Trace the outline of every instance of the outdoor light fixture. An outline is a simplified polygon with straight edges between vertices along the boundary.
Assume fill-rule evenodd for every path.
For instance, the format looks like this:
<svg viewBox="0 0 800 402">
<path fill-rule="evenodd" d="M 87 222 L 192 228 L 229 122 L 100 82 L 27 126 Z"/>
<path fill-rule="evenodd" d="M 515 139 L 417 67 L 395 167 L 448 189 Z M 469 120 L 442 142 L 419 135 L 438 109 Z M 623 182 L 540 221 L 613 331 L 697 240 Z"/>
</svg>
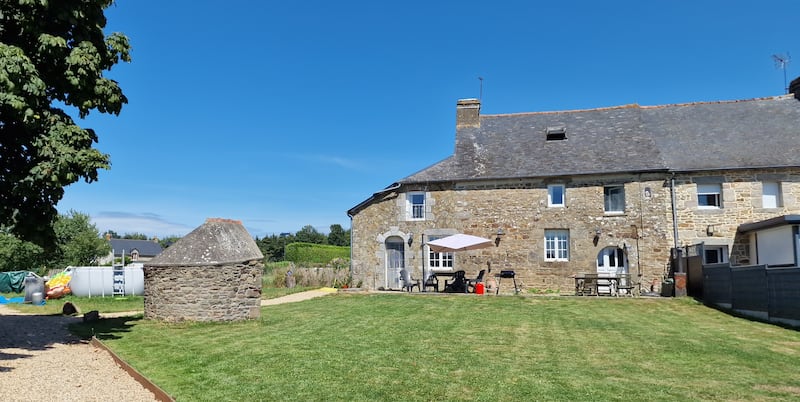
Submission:
<svg viewBox="0 0 800 402">
<path fill-rule="evenodd" d="M 498 227 L 496 235 L 495 244 L 498 247 L 501 239 L 501 236 L 505 235 L 505 233 L 503 229 Z"/>
<path fill-rule="evenodd" d="M 409 232 L 408 234 L 408 238 L 407 242 L 409 246 L 411 246 L 413 242 L 414 233 L 413 232 Z"/>
<path fill-rule="evenodd" d="M 707 236 L 713 236 L 716 230 L 715 225 L 708 225 L 707 228 Z"/>
</svg>

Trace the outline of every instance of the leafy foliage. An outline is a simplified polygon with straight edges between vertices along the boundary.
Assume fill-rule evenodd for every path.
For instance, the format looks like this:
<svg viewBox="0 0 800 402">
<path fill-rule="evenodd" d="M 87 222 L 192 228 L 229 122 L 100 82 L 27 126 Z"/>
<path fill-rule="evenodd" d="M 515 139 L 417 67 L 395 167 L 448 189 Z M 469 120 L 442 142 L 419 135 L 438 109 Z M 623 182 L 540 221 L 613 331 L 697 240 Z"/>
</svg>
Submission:
<svg viewBox="0 0 800 402">
<path fill-rule="evenodd" d="M 349 255 L 350 251 L 349 247 L 304 243 L 297 242 L 289 244 L 285 247 L 285 260 L 297 263 L 307 263 L 326 264 L 333 260 L 338 258 L 343 259 L 349 259 Z"/>
<path fill-rule="evenodd" d="M 97 259 L 111 252 L 111 245 L 101 237 L 95 225 L 91 224 L 89 216 L 75 211 L 71 211 L 67 214 L 60 215 L 55 224 L 54 228 L 57 239 L 57 250 L 50 259 L 51 267 L 62 268 L 70 265 L 75 266 L 95 265 Z"/>
<path fill-rule="evenodd" d="M 94 265 L 98 258 L 108 254 L 111 250 L 109 243 L 100 236 L 97 228 L 91 223 L 88 215 L 73 211 L 66 214 L 62 214 L 58 216 L 54 225 L 54 231 L 56 239 L 56 246 L 49 251 L 31 242 L 22 240 L 9 233 L 0 233 L 0 271 L 29 270 L 43 272 L 45 267 L 56 268 L 64 268 L 68 266 Z"/>
<path fill-rule="evenodd" d="M 286 233 L 268 236 L 261 239 L 257 237 L 255 241 L 264 256 L 266 262 L 276 262 L 285 260 L 285 247 L 289 244 L 299 242 L 313 244 L 325 244 L 350 247 L 350 230 L 345 231 L 339 224 L 334 224 L 330 226 L 330 232 L 327 236 L 318 232 L 312 225 L 306 225 L 299 231 L 294 234 Z M 349 258 L 349 254 L 344 258 Z"/>
<path fill-rule="evenodd" d="M 181 236 L 174 235 L 170 235 L 158 240 L 159 243 L 163 249 L 165 249 L 181 239 Z"/>
<path fill-rule="evenodd" d="M 44 259 L 45 261 L 44 251 L 41 247 L 35 244 L 21 240 L 10 234 L 4 233 L 0 235 L 0 272 L 23 270 L 37 271 L 44 266 Z"/>
<path fill-rule="evenodd" d="M 295 241 L 299 242 L 315 244 L 325 244 L 327 240 L 327 236 L 317 231 L 314 227 L 310 225 L 305 225 L 301 230 L 296 233 L 295 237 Z"/>
<path fill-rule="evenodd" d="M 63 187 L 82 179 L 89 183 L 98 179 L 98 170 L 110 168 L 109 156 L 92 147 L 99 140 L 93 129 L 79 127 L 66 112 L 55 105 L 75 108 L 82 119 L 92 111 L 117 114 L 127 100 L 117 82 L 102 75 L 120 61 L 130 61 L 130 48 L 127 37 L 120 33 L 104 34 L 106 22 L 104 11 L 114 0 L 21 0 L 0 2 L 0 223 L 21 239 L 33 241 L 49 249 L 55 245 L 55 234 L 52 226 L 57 214 L 55 206 L 63 196 Z"/>
<path fill-rule="evenodd" d="M 330 231 L 328 235 L 327 242 L 328 244 L 338 246 L 350 246 L 350 235 L 349 230 L 347 231 L 344 230 L 341 225 L 337 224 L 330 225 Z"/>
<path fill-rule="evenodd" d="M 147 235 L 140 233 L 126 233 L 120 238 L 124 239 L 137 240 L 149 240 L 149 238 Z"/>
</svg>

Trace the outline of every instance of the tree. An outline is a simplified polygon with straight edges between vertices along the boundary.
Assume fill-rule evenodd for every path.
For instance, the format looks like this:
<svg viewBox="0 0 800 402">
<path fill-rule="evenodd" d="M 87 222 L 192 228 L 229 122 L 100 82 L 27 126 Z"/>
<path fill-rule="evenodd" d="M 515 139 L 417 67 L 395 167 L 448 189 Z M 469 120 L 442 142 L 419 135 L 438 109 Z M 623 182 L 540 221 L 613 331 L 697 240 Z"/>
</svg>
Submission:
<svg viewBox="0 0 800 402">
<path fill-rule="evenodd" d="M 115 0 L 71 0 L 55 1 L 33 0 L 0 1 L 0 224 L 23 240 L 30 240 L 51 249 L 55 243 L 53 224 L 57 215 L 55 205 L 63 197 L 64 187 L 82 179 L 89 183 L 98 179 L 98 169 L 109 169 L 109 156 L 92 147 L 99 140 L 94 130 L 78 126 L 60 106 L 65 105 L 83 118 L 93 111 L 118 114 L 127 100 L 117 82 L 102 75 L 120 61 L 130 62 L 128 37 L 120 33 L 104 34 L 106 22 L 104 12 Z"/>
<path fill-rule="evenodd" d="M 23 241 L 10 234 L 2 233 L 0 236 L 0 272 L 23 270 L 39 271 L 44 265 L 44 250 L 40 247 L 30 242 Z"/>
<path fill-rule="evenodd" d="M 274 262 L 284 260 L 285 252 L 285 246 L 296 241 L 294 235 L 286 234 L 277 235 L 273 234 L 273 235 L 260 239 L 256 238 L 256 243 L 267 261 Z"/>
<path fill-rule="evenodd" d="M 323 234 L 318 232 L 314 227 L 310 225 L 306 225 L 299 231 L 295 235 L 295 242 L 301 242 L 319 244 L 323 244 L 327 241 L 327 237 Z"/>
<path fill-rule="evenodd" d="M 104 237 L 107 236 L 111 238 L 116 239 L 120 238 L 119 234 L 116 232 L 112 230 L 107 230 L 103 235 Z"/>
<path fill-rule="evenodd" d="M 159 240 L 158 241 L 162 248 L 165 249 L 167 248 L 182 238 L 183 237 L 175 235 L 171 235 Z"/>
<path fill-rule="evenodd" d="M 57 248 L 49 257 L 50 267 L 63 268 L 71 265 L 75 266 L 96 265 L 98 258 L 107 255 L 111 250 L 110 244 L 100 236 L 99 232 L 95 225 L 91 224 L 89 216 L 75 211 L 71 211 L 67 214 L 59 215 L 54 226 L 55 233 L 57 240 Z"/>
<path fill-rule="evenodd" d="M 341 246 L 345 246 L 349 244 L 349 238 L 346 237 L 346 233 L 340 224 L 334 224 L 330 226 L 330 231 L 327 240 L 328 244 L 332 245 Z"/>
<path fill-rule="evenodd" d="M 135 240 L 147 240 L 149 239 L 147 235 L 140 233 L 126 233 L 120 238 L 124 239 Z"/>
</svg>

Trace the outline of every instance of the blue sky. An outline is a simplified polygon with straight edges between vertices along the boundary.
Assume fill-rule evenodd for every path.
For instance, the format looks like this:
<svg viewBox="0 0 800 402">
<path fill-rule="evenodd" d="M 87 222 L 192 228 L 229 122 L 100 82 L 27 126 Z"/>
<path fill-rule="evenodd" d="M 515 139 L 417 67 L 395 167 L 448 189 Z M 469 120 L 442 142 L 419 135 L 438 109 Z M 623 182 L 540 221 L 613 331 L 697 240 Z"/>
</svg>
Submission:
<svg viewBox="0 0 800 402">
<path fill-rule="evenodd" d="M 454 147 L 456 100 L 479 96 L 483 77 L 482 114 L 597 108 L 635 103 L 646 105 L 756 98 L 784 94 L 783 72 L 773 63 L 773 53 L 799 57 L 786 68 L 789 81 L 800 75 L 799 1 L 769 1 L 500 1 L 286 1 L 120 0 L 107 11 L 107 32 L 120 31 L 130 36 L 133 62 L 116 66 L 108 75 L 119 81 L 130 102 L 118 117 L 94 114 L 80 124 L 98 130 L 98 149 L 111 155 L 112 169 L 101 172 L 99 182 L 71 184 L 58 207 L 61 212 L 75 210 L 89 214 L 100 231 L 137 232 L 151 236 L 184 235 L 212 216 L 241 220 L 254 237 L 296 231 L 309 224 L 326 234 L 331 223 L 351 227 L 346 211 L 385 186 L 450 156 Z"/>
</svg>

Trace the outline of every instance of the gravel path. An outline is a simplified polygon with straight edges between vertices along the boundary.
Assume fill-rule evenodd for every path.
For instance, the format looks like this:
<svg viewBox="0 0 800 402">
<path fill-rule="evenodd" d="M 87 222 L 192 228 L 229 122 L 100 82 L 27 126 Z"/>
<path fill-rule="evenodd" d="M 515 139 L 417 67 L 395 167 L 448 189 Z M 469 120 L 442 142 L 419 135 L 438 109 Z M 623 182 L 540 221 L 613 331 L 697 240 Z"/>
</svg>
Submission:
<svg viewBox="0 0 800 402">
<path fill-rule="evenodd" d="M 155 396 L 115 363 L 108 353 L 74 337 L 66 328 L 69 323 L 81 321 L 78 317 L 26 315 L 18 313 L 4 305 L 0 305 L 0 395 L 1 401 L 156 401 Z"/>
</svg>

